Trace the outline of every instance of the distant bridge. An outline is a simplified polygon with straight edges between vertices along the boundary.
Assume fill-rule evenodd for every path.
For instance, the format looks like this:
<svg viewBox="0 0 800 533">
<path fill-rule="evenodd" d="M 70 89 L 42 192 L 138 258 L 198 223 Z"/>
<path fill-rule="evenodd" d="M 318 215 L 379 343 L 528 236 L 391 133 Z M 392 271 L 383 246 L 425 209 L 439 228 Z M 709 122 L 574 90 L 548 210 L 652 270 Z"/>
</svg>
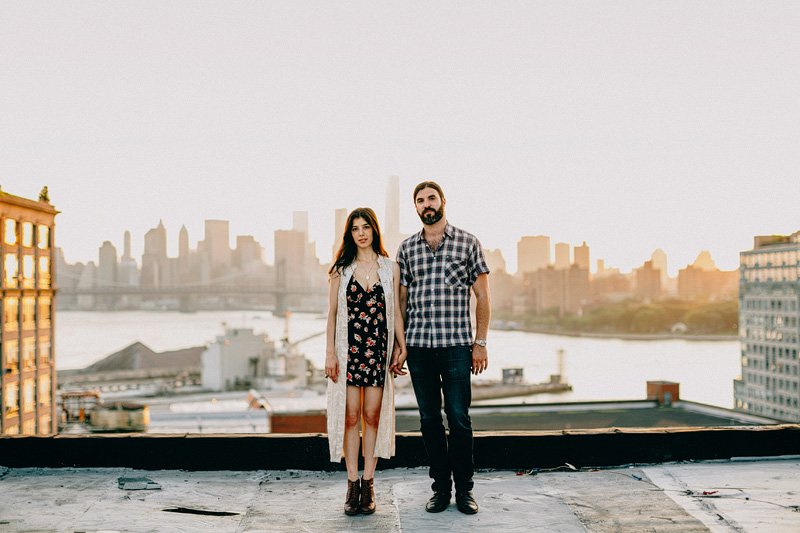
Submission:
<svg viewBox="0 0 800 533">
<path fill-rule="evenodd" d="M 59 288 L 57 293 L 61 296 L 99 296 L 103 297 L 130 296 L 160 297 L 164 298 L 173 297 L 179 298 L 185 303 L 181 306 L 191 307 L 191 300 L 204 297 L 234 297 L 257 296 L 274 296 L 276 310 L 281 312 L 287 309 L 287 300 L 292 296 L 308 296 L 324 298 L 328 292 L 328 288 L 302 287 L 287 287 L 264 285 L 187 285 L 155 286 L 103 286 L 79 288 Z"/>
<path fill-rule="evenodd" d="M 242 285 L 228 286 L 206 285 L 177 285 L 173 286 L 144 287 L 136 286 L 104 286 L 81 288 L 58 288 L 58 294 L 66 296 L 80 296 L 84 295 L 103 296 L 119 296 L 128 295 L 151 296 L 182 296 L 186 295 L 201 296 L 232 296 L 255 295 L 276 295 L 325 296 L 328 292 L 328 288 L 300 287 L 291 287 L 293 288 L 259 285 Z"/>
</svg>

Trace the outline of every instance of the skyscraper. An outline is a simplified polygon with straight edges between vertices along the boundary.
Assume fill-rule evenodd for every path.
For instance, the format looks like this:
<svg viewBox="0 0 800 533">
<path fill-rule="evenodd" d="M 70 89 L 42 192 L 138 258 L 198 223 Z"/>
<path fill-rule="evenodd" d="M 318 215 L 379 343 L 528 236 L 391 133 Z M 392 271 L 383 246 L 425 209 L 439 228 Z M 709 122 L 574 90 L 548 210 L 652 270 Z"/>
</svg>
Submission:
<svg viewBox="0 0 800 533">
<path fill-rule="evenodd" d="M 145 244 L 142 259 L 141 285 L 153 287 L 162 286 L 169 282 L 166 278 L 167 272 L 167 236 L 163 221 L 159 221 L 159 226 L 150 230 L 145 235 Z"/>
<path fill-rule="evenodd" d="M 58 213 L 44 194 L 38 202 L 3 192 L 0 196 L 0 225 L 1 231 L 0 263 L 3 267 L 0 288 L 0 303 L 2 307 L 2 320 L 0 330 L 0 434 L 42 435 L 56 433 L 57 427 L 55 394 L 56 386 L 55 355 L 53 348 L 55 313 L 53 304 L 54 220 Z"/>
<path fill-rule="evenodd" d="M 96 281 L 98 286 L 104 286 L 109 287 L 115 284 L 117 277 L 117 268 L 118 266 L 116 249 L 110 241 L 105 241 L 99 249 L 99 255 L 97 277 Z"/>
<path fill-rule="evenodd" d="M 348 213 L 347 209 L 343 208 L 335 209 L 335 214 L 334 237 L 332 249 L 332 257 L 331 262 L 335 261 L 336 255 L 341 244 Z"/>
<path fill-rule="evenodd" d="M 798 352 L 800 348 L 800 278 L 798 274 L 798 261 L 800 257 L 800 230 L 789 236 L 757 236 L 752 250 L 740 252 L 739 314 L 739 336 L 741 340 L 741 377 L 734 381 L 735 409 L 782 420 L 800 423 L 800 376 L 798 370 Z"/>
<path fill-rule="evenodd" d="M 122 259 L 132 259 L 131 250 L 131 232 L 126 230 L 124 233 L 124 250 L 123 254 Z"/>
<path fill-rule="evenodd" d="M 293 230 L 301 232 L 305 234 L 307 240 L 308 240 L 309 224 L 309 215 L 308 211 L 293 211 Z"/>
<path fill-rule="evenodd" d="M 389 178 L 387 187 L 385 217 L 384 223 L 381 229 L 384 247 L 388 253 L 390 257 L 394 258 L 401 242 L 407 237 L 400 232 L 400 194 L 399 177 L 394 175 Z"/>
<path fill-rule="evenodd" d="M 117 276 L 118 283 L 130 286 L 134 286 L 139 284 L 139 276 L 138 267 L 135 260 L 131 254 L 131 235 L 130 231 L 125 231 L 124 236 L 124 241 L 123 254 L 118 265 Z M 127 300 L 130 298 L 122 298 Z"/>
<path fill-rule="evenodd" d="M 555 243 L 555 265 L 556 270 L 561 270 L 570 268 L 570 245 L 567 243 Z"/>
<path fill-rule="evenodd" d="M 582 245 L 574 247 L 574 262 L 580 269 L 590 270 L 590 251 L 589 247 L 585 241 L 583 241 Z"/>
<path fill-rule="evenodd" d="M 306 267 L 308 250 L 305 235 L 302 231 L 294 230 L 276 230 L 274 234 L 275 266 L 278 286 L 285 287 L 298 287 L 307 285 L 307 278 Z"/>
<path fill-rule="evenodd" d="M 216 277 L 226 274 L 232 263 L 232 251 L 230 247 L 229 234 L 229 221 L 225 220 L 205 220 L 204 249 L 207 255 L 212 277 Z"/>
<path fill-rule="evenodd" d="M 668 266 L 667 255 L 663 250 L 659 248 L 654 251 L 651 256 L 651 260 L 653 267 L 659 270 L 661 274 L 661 282 L 663 288 L 667 280 L 668 276 L 667 270 Z"/>
<path fill-rule="evenodd" d="M 661 294 L 661 282 L 660 271 L 654 267 L 652 261 L 646 261 L 643 266 L 635 270 L 636 287 L 635 290 L 638 297 L 645 299 L 658 299 Z"/>
<path fill-rule="evenodd" d="M 539 236 L 524 236 L 518 241 L 517 248 L 517 273 L 521 275 L 533 272 L 542 268 L 546 268 L 550 262 L 550 237 L 541 235 Z"/>
<path fill-rule="evenodd" d="M 387 188 L 386 201 L 385 221 L 383 231 L 389 235 L 398 235 L 400 231 L 399 223 L 400 219 L 400 206 L 399 177 L 395 175 L 390 176 Z"/>
</svg>

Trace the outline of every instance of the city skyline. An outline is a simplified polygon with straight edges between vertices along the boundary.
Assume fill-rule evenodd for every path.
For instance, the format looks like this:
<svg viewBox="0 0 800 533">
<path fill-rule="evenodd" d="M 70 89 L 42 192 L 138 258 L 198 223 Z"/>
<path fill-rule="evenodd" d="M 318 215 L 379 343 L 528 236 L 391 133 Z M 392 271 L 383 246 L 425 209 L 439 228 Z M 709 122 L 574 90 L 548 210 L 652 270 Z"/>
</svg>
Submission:
<svg viewBox="0 0 800 533">
<path fill-rule="evenodd" d="M 0 85 L 0 186 L 13 194 L 34 198 L 45 184 L 60 214 L 55 237 L 71 262 L 94 259 L 98 242 L 117 241 L 126 229 L 141 236 L 161 218 L 171 234 L 185 222 L 190 233 L 199 236 L 203 219 L 228 219 L 233 233 L 251 233 L 272 255 L 272 230 L 290 225 L 293 211 L 309 211 L 309 235 L 321 255 L 333 246 L 334 208 L 370 206 L 384 219 L 386 179 L 399 175 L 399 232 L 414 233 L 420 226 L 409 196 L 414 185 L 425 178 L 440 181 L 448 197 L 448 220 L 478 236 L 485 248 L 502 250 L 510 270 L 516 266 L 516 240 L 523 235 L 550 235 L 555 242 L 591 242 L 593 255 L 629 272 L 658 245 L 669 255 L 671 269 L 692 262 L 698 250 L 708 249 L 722 269 L 733 270 L 755 235 L 797 231 L 793 191 L 797 191 L 800 71 L 795 60 L 800 52 L 800 36 L 794 27 L 800 8 L 795 2 L 678 2 L 658 4 L 625 1 L 608 5 L 562 2 L 428 4 L 414 1 L 391 6 L 362 2 L 340 5 L 259 3 L 218 6 L 189 3 L 79 4 L 24 3 L 5 6 L 0 21 L 0 66 L 15 82 Z M 170 239 L 170 254 L 177 254 L 176 240 Z M 132 254 L 142 255 L 139 240 Z"/>
<path fill-rule="evenodd" d="M 627 274 L 632 274 L 655 256 L 659 257 L 659 265 L 670 263 L 665 274 L 662 269 L 662 277 L 675 278 L 679 270 L 691 265 L 699 266 L 704 269 L 714 269 L 727 270 L 719 266 L 717 259 L 706 249 L 697 250 L 692 259 L 684 265 L 674 264 L 660 247 L 653 248 L 651 253 L 641 258 L 639 263 L 629 270 L 625 270 L 616 265 L 611 264 L 602 257 L 596 257 L 590 244 L 583 240 L 580 244 L 560 242 L 551 242 L 547 245 L 550 252 L 544 262 L 535 261 L 536 267 L 525 272 L 531 272 L 551 265 L 560 270 L 574 264 L 587 269 L 592 273 L 601 275 L 605 272 L 616 271 Z M 179 259 L 189 252 L 194 253 L 201 251 L 204 244 L 203 233 L 192 239 L 184 222 L 173 235 L 174 239 L 170 239 L 171 231 L 163 226 L 163 220 L 159 218 L 159 223 L 146 231 L 140 240 L 145 243 L 148 233 L 158 230 L 164 232 L 167 246 L 166 258 Z M 96 247 L 95 257 L 84 261 L 66 261 L 71 264 L 92 262 L 99 267 L 99 256 L 106 252 L 109 245 L 113 248 L 118 262 L 131 257 L 141 269 L 145 246 L 141 247 L 142 253 L 125 252 L 134 249 L 131 230 L 125 230 L 119 242 L 112 239 L 105 240 Z M 314 258 L 318 259 L 321 265 L 330 264 L 331 252 L 335 252 L 336 246 L 320 250 L 318 245 L 306 232 L 304 228 L 310 223 L 305 211 L 293 211 L 293 223 L 286 227 L 273 229 L 273 246 L 277 233 L 296 232 L 306 234 L 306 245 L 314 250 Z M 265 265 L 274 265 L 276 259 L 265 254 L 266 243 L 254 238 L 252 233 L 241 233 L 227 231 L 229 252 L 234 252 L 243 237 L 261 250 L 261 259 Z M 506 272 L 512 274 L 520 274 L 519 269 L 511 267 L 503 250 L 484 247 L 486 252 L 497 254 L 498 250 Z M 526 235 L 518 238 L 517 245 L 532 239 L 552 240 L 550 236 L 544 235 L 531 236 Z M 229 224 L 229 220 L 219 219 L 206 219 L 203 223 Z M 561 247 L 563 258 L 559 261 L 554 253 Z M 602 271 L 598 271 L 598 260 L 603 265 Z M 334 217 L 343 210 L 337 209 L 333 213 Z M 172 240 L 178 243 L 174 246 L 168 246 Z M 575 249 L 579 250 L 579 255 L 575 255 Z"/>
</svg>

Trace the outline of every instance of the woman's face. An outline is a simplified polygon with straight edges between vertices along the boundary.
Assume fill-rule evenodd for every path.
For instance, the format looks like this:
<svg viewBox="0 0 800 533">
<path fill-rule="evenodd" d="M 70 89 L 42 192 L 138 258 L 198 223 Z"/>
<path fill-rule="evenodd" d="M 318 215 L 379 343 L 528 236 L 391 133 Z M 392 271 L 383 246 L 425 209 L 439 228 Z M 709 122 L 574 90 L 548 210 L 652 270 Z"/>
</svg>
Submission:
<svg viewBox="0 0 800 533">
<path fill-rule="evenodd" d="M 360 217 L 353 218 L 353 221 L 351 227 L 351 233 L 357 247 L 363 249 L 372 247 L 373 239 L 373 230 L 371 225 L 364 219 Z"/>
</svg>

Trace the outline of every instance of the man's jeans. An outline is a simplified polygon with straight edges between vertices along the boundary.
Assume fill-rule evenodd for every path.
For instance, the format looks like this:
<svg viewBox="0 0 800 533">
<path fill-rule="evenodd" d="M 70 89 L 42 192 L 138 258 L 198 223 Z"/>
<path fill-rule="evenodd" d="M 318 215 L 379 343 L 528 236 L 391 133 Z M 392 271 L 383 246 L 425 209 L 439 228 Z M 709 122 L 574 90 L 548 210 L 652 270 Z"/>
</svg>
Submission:
<svg viewBox="0 0 800 533">
<path fill-rule="evenodd" d="M 471 491 L 473 487 L 473 434 L 468 410 L 471 402 L 471 373 L 472 351 L 471 346 L 457 346 L 445 348 L 419 348 L 409 346 L 407 361 L 421 417 L 421 432 L 430 463 L 429 475 L 434 481 L 431 488 L 435 491 L 451 492 L 451 471 L 457 492 Z M 449 437 L 445 433 L 441 413 L 442 392 L 444 397 L 444 406 L 448 421 Z"/>
</svg>

